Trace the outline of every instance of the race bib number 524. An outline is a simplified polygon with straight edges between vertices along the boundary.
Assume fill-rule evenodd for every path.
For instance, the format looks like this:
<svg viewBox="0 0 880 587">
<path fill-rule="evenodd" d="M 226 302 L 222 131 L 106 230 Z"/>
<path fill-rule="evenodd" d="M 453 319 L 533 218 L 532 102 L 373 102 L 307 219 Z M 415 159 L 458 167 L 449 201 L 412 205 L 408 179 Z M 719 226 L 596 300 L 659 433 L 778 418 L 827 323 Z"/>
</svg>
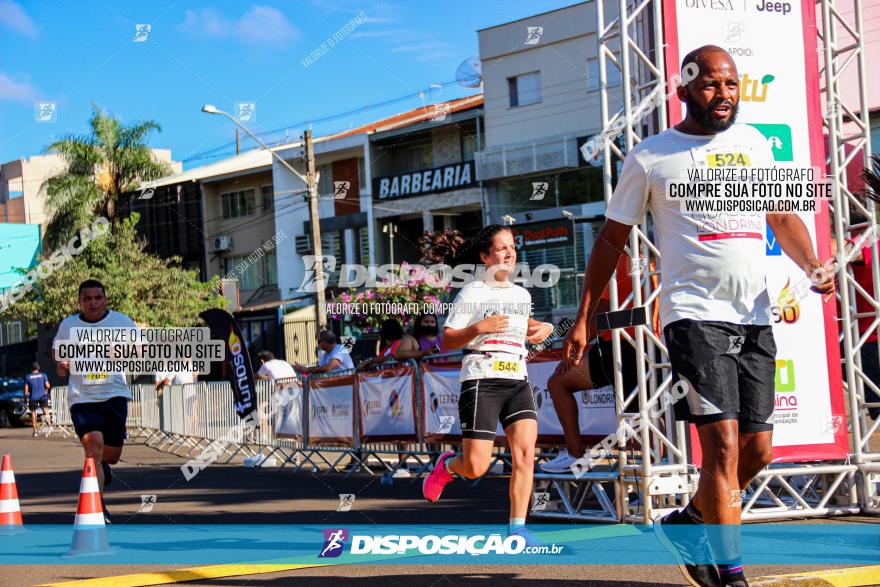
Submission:
<svg viewBox="0 0 880 587">
<path fill-rule="evenodd" d="M 707 163 L 710 168 L 727 167 L 750 167 L 751 163 L 748 153 L 738 152 L 722 152 L 718 153 L 711 153 L 707 155 Z"/>
</svg>

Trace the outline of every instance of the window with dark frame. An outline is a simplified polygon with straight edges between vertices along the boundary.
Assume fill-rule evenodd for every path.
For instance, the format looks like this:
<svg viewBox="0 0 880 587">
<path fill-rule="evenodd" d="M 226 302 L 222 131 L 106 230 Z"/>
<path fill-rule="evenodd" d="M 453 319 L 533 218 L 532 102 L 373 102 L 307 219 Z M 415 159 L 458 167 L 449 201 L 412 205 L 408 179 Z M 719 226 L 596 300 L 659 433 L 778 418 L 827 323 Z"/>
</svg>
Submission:
<svg viewBox="0 0 880 587">
<path fill-rule="evenodd" d="M 508 78 L 508 87 L 510 102 L 510 107 L 518 107 L 540 102 L 542 101 L 540 71 L 535 71 Z"/>
<path fill-rule="evenodd" d="M 263 213 L 270 212 L 274 211 L 274 185 L 265 185 L 261 187 L 261 202 Z"/>
</svg>

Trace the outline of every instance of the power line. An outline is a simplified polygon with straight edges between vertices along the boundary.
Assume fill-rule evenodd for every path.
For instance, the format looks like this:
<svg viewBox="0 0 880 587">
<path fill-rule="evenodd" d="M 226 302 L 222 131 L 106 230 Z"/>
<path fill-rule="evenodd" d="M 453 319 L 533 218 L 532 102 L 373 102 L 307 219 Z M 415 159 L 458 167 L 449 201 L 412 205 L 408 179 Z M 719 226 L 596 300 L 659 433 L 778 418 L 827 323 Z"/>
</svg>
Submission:
<svg viewBox="0 0 880 587">
<path fill-rule="evenodd" d="M 421 97 L 426 91 L 430 92 L 433 88 L 429 88 L 394 98 L 364 106 L 341 113 L 303 120 L 299 122 L 256 134 L 261 138 L 268 135 L 302 127 L 306 125 L 332 121 L 408 100 L 417 97 Z M 210 158 L 210 154 L 235 145 L 234 140 L 218 146 L 195 154 L 182 160 L 184 164 L 199 159 Z M 441 89 L 458 84 L 454 80 L 435 85 Z"/>
</svg>

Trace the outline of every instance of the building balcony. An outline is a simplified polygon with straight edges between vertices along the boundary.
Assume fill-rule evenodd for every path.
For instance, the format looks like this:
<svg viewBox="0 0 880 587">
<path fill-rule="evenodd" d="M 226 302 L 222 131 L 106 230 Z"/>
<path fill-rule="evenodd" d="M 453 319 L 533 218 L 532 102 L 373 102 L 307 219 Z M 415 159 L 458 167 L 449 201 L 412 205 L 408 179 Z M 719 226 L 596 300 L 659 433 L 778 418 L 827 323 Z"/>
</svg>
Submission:
<svg viewBox="0 0 880 587">
<path fill-rule="evenodd" d="M 572 135 L 545 138 L 528 142 L 490 147 L 475 154 L 477 180 L 484 181 L 510 176 L 526 175 L 550 170 L 579 167 L 577 137 Z"/>
</svg>

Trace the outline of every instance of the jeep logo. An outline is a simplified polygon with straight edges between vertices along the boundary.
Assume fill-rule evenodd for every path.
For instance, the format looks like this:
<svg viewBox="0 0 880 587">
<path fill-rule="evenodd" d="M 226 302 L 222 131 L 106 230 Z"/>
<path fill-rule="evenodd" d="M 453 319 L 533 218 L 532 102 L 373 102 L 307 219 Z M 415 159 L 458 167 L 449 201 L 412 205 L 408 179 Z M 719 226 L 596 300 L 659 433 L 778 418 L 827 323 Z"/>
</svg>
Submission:
<svg viewBox="0 0 880 587">
<path fill-rule="evenodd" d="M 787 2 L 772 2 L 765 0 L 761 0 L 763 1 L 757 5 L 757 10 L 763 12 L 776 12 L 785 15 L 789 14 L 791 10 L 791 4 Z"/>
</svg>

